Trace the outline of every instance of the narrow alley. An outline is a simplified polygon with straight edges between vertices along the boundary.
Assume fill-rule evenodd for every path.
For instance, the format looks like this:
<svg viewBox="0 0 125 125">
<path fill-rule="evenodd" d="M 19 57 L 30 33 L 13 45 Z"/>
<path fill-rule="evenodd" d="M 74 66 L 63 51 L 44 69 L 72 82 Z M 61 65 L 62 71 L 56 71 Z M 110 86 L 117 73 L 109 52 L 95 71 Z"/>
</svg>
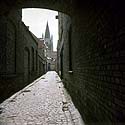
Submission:
<svg viewBox="0 0 125 125">
<path fill-rule="evenodd" d="M 82 125 L 84 124 L 78 111 L 75 107 L 70 97 L 64 88 L 61 80 L 55 71 L 50 71 L 33 82 L 29 85 L 6 100 L 2 103 L 0 105 L 0 125 Z"/>
<path fill-rule="evenodd" d="M 125 125 L 125 12 L 124 1 L 120 0 L 1 0 L 0 3 L 0 125 L 79 125 L 83 124 L 90 125 Z M 27 18 L 24 18 L 24 10 L 31 10 L 30 14 L 28 13 Z M 41 9 L 47 9 L 48 13 L 41 12 Z M 30 24 L 25 22 L 26 20 L 33 24 L 34 29 Z M 36 30 L 39 34 L 35 33 L 31 29 Z M 81 116 L 84 122 L 81 124 Z M 53 10 L 53 14 L 49 12 Z M 38 14 L 37 18 L 34 16 Z"/>
</svg>

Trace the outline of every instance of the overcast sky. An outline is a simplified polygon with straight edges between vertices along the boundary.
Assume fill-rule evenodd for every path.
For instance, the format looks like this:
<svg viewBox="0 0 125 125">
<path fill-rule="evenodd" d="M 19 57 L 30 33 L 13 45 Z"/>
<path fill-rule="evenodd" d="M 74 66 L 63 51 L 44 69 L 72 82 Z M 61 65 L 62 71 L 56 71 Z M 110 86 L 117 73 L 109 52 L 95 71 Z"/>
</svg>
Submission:
<svg viewBox="0 0 125 125">
<path fill-rule="evenodd" d="M 50 32 L 51 35 L 53 35 L 53 41 L 54 51 L 56 50 L 58 37 L 58 20 L 54 17 L 59 14 L 58 13 L 57 11 L 53 11 L 45 9 L 39 9 L 32 8 L 28 9 L 23 9 L 22 12 L 22 21 L 26 24 L 24 25 L 29 26 L 29 30 L 35 35 L 39 38 L 43 37 L 42 36 L 42 33 L 45 34 L 45 30 L 47 21 L 48 21 Z"/>
</svg>

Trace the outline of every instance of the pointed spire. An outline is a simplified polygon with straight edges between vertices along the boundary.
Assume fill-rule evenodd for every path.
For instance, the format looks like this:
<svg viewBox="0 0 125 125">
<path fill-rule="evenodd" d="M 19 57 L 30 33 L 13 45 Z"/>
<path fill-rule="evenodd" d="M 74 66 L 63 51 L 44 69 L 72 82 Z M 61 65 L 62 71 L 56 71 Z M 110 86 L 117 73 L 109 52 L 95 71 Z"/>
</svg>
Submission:
<svg viewBox="0 0 125 125">
<path fill-rule="evenodd" d="M 50 38 L 50 33 L 49 29 L 48 20 L 47 23 L 45 33 L 45 38 Z"/>
</svg>

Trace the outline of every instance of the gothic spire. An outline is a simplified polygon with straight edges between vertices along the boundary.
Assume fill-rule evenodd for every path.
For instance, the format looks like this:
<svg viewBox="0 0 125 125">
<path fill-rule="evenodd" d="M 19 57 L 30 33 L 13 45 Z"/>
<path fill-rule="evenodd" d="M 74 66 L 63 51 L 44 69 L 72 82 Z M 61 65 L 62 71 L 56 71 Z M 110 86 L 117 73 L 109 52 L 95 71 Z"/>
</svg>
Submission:
<svg viewBox="0 0 125 125">
<path fill-rule="evenodd" d="M 49 29 L 48 20 L 47 23 L 45 33 L 45 38 L 50 38 L 50 33 Z"/>
</svg>

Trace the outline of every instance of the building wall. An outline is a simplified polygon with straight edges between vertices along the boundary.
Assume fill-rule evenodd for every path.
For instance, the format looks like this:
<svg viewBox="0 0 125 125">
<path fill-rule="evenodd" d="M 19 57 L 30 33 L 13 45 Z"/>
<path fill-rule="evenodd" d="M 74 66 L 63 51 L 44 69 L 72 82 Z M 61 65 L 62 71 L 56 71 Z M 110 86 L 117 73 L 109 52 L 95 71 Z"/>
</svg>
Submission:
<svg viewBox="0 0 125 125">
<path fill-rule="evenodd" d="M 46 54 L 47 56 L 47 68 L 48 66 L 47 70 L 50 71 L 56 71 L 57 69 L 57 62 L 56 64 L 57 56 L 57 52 L 55 51 L 47 50 Z"/>
<path fill-rule="evenodd" d="M 62 58 L 62 75 L 63 74 L 62 78 L 64 82 L 65 86 L 71 95 L 74 102 L 77 107 L 82 115 L 85 122 L 88 123 L 107 124 L 111 122 L 116 122 L 120 123 L 124 121 L 125 115 L 125 110 L 124 102 L 125 104 L 124 91 L 125 90 L 124 83 L 125 83 L 124 78 L 125 78 L 124 74 L 125 70 L 124 68 L 125 62 L 124 35 L 124 23 L 125 19 L 123 15 L 123 11 L 119 9 L 114 5 L 106 2 L 102 3 L 91 2 L 83 9 L 78 2 L 79 9 L 74 14 L 71 18 L 71 22 L 68 16 L 63 14 L 59 15 L 59 22 L 62 22 L 59 25 L 60 30 L 58 48 L 58 59 L 61 54 Z M 71 39 L 70 37 L 70 31 L 71 33 Z M 71 40 L 71 44 L 69 48 L 69 46 Z M 72 64 L 71 68 L 69 64 Z M 74 72 L 68 72 L 72 70 Z M 72 63 L 69 62 L 71 59 Z"/>
<path fill-rule="evenodd" d="M 29 61 L 30 66 L 29 67 L 29 82 L 32 81 L 37 77 L 38 73 L 38 69 L 36 68 L 37 66 L 36 62 L 38 62 L 35 60 L 39 58 L 37 56 L 39 55 L 36 55 L 36 53 L 38 50 L 38 44 L 37 42 L 33 37 L 31 33 L 27 27 L 26 27 L 24 23 L 22 23 L 21 30 L 23 31 L 20 31 L 24 34 L 22 34 L 23 42 L 23 46 L 22 50 L 23 54 L 23 59 L 24 65 L 23 67 L 27 65 L 24 63 L 28 63 L 27 60 L 27 56 L 29 56 L 30 60 Z M 25 49 L 26 48 L 27 48 L 29 52 L 29 55 L 27 55 L 27 53 Z M 24 73 L 25 75 L 25 72 Z"/>
<path fill-rule="evenodd" d="M 57 50 L 58 50 L 58 55 L 57 53 L 58 57 L 58 67 L 60 76 L 66 79 L 68 78 L 69 83 L 70 81 L 69 79 L 70 75 L 69 70 L 70 72 L 69 65 L 69 31 L 71 24 L 71 20 L 69 16 L 65 14 L 61 13 L 59 13 L 59 38 Z M 63 74 L 65 75 L 62 75 Z"/>
<path fill-rule="evenodd" d="M 46 60 L 47 62 L 46 57 L 46 47 L 44 41 L 44 39 L 39 39 L 38 44 L 38 56 L 39 54 L 38 58 L 38 62 L 39 72 L 39 76 L 45 74 L 46 70 Z"/>
<path fill-rule="evenodd" d="M 33 36 L 32 34 L 24 24 L 23 22 L 22 24 L 22 15 L 21 10 L 13 10 L 7 15 L 2 15 L 0 18 L 0 64 L 0 102 L 1 102 L 22 88 L 44 73 L 45 73 L 43 70 L 43 65 L 39 72 L 39 64 L 38 55 L 41 53 L 38 53 L 38 45 L 37 41 Z M 43 55 L 45 54 L 40 54 Z"/>
<path fill-rule="evenodd" d="M 20 75 L 23 75 L 22 68 L 23 67 L 17 65 L 18 56 L 17 55 L 18 43 L 20 42 L 19 38 L 20 36 L 19 32 L 20 28 L 21 16 L 21 12 L 20 10 L 16 11 L 12 10 L 14 11 L 10 11 L 7 15 L 1 15 L 0 18 L 0 40 L 1 38 L 0 43 L 0 79 L 0 102 L 2 101 L 9 96 L 15 92 L 18 91 L 21 86 L 22 81 L 23 83 L 23 77 Z M 19 69 L 19 67 L 21 67 L 19 71 L 17 73 L 17 69 Z M 20 60 L 20 64 L 21 62 L 23 60 Z M 20 53 L 20 48 L 19 51 Z M 18 80 L 18 85 L 17 83 Z M 20 55 L 21 57 L 21 54 Z"/>
<path fill-rule="evenodd" d="M 46 66 L 45 68 L 46 64 L 45 60 L 43 60 L 43 59 L 40 55 L 38 58 L 38 62 L 39 72 L 38 70 L 39 76 L 40 76 L 44 74 L 45 74 L 45 70 Z"/>
</svg>

